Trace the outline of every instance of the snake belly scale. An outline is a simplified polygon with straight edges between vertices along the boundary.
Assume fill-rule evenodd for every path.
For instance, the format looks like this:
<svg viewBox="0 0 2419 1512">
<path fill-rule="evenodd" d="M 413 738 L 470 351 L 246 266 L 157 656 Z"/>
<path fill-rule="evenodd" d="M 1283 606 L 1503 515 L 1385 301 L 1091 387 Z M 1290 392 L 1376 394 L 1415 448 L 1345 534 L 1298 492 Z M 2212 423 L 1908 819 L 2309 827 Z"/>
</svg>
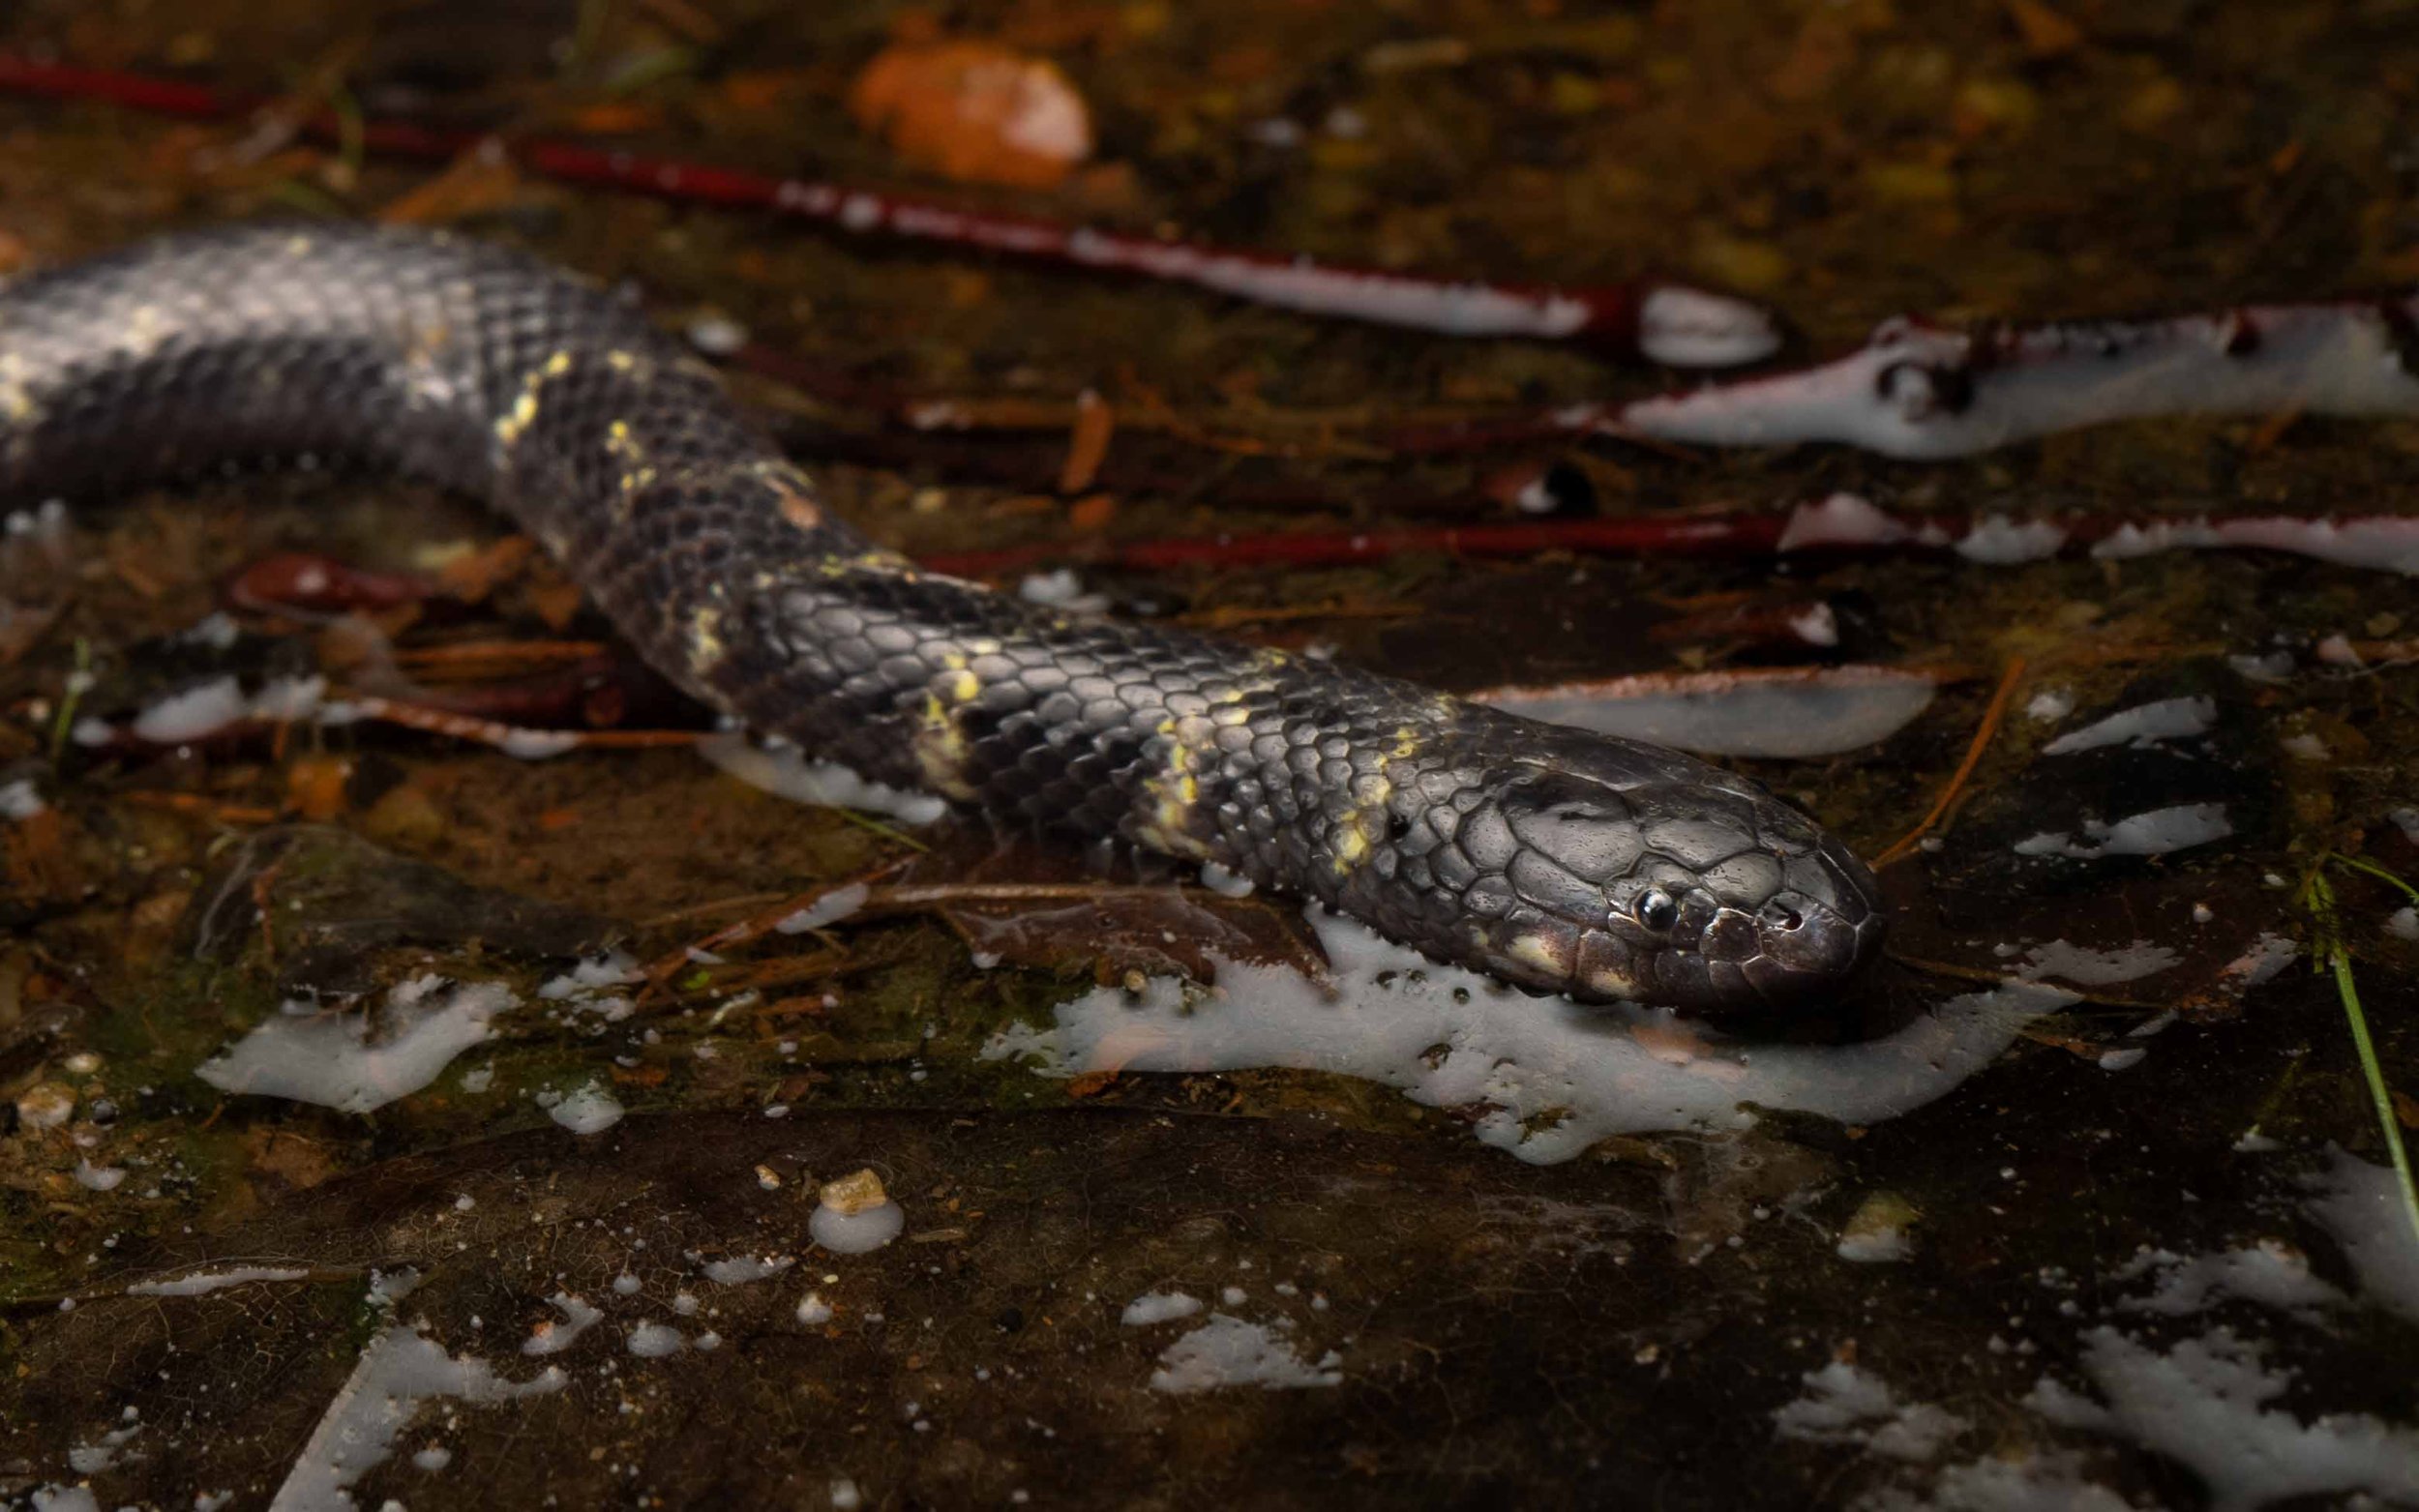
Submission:
<svg viewBox="0 0 2419 1512">
<path fill-rule="evenodd" d="M 1671 751 L 1519 719 L 1388 678 L 1162 628 L 1068 616 L 918 568 L 826 514 L 813 479 L 763 437 L 702 362 L 651 326 L 635 305 L 516 251 L 448 235 L 315 223 L 224 228 L 166 236 L 0 287 L 0 499 L 93 494 L 233 460 L 340 454 L 485 498 L 552 550 L 648 662 L 702 701 L 878 783 L 937 793 L 1004 832 L 1217 865 L 1259 885 L 1316 899 L 1408 945 L 1533 989 L 1724 1013 L 1786 1009 L 1832 995 L 1876 953 L 1885 924 L 1871 875 L 1841 845 L 1750 781 Z"/>
</svg>

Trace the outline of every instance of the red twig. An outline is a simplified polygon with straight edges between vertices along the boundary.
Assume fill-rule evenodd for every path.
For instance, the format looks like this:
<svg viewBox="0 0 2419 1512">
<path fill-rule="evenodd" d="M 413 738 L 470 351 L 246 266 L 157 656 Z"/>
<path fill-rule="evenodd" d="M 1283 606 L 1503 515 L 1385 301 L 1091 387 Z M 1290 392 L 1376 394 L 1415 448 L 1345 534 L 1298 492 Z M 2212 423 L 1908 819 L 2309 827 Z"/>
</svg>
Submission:
<svg viewBox="0 0 2419 1512">
<path fill-rule="evenodd" d="M 2271 549 L 2344 566 L 2419 575 L 2419 518 L 2389 516 L 2046 517 L 2025 521 L 1949 515 L 1891 516 L 1848 494 L 1790 509 L 1643 519 L 1570 519 L 1457 526 L 1225 535 L 1092 545 L 1051 543 L 991 550 L 927 554 L 919 559 L 936 572 L 993 578 L 1052 562 L 1073 561 L 1122 570 L 1154 571 L 1181 567 L 1333 566 L 1423 550 L 1475 557 L 1524 557 L 1554 549 L 1608 555 L 1704 555 L 1936 553 L 1954 552 L 1984 564 L 2014 564 L 2087 548 L 2091 555 L 2120 559 L 2178 548 Z"/>
<path fill-rule="evenodd" d="M 379 119 L 364 124 L 358 141 L 371 153 L 443 162 L 493 142 L 527 171 L 562 181 L 702 204 L 771 211 L 852 233 L 875 233 L 1004 254 L 1077 272 L 1121 274 L 1185 283 L 1281 309 L 1465 336 L 1574 340 L 1680 366 L 1722 366 L 1765 357 L 1776 341 L 1768 315 L 1744 302 L 1670 284 L 1634 283 L 1566 289 L 1527 283 L 1482 283 L 1310 261 L 1293 256 L 1102 229 L 673 159 L 547 137 L 501 138 L 471 131 Z M 105 102 L 151 113 L 204 120 L 239 119 L 268 104 L 261 99 L 152 76 L 0 53 L 0 89 L 70 100 Z M 343 129 L 333 111 L 303 113 L 295 128 L 316 141 L 335 141 Z"/>
<path fill-rule="evenodd" d="M 1325 566 L 1369 561 L 1402 553 L 1427 551 L 1478 557 L 1522 557 L 1552 549 L 1609 554 L 1759 554 L 1775 550 L 1789 520 L 1784 515 L 1733 514 L 1667 519 L 1590 519 L 1340 532 L 1293 532 L 1151 540 L 1106 545 L 1085 559 L 1098 565 L 1145 572 L 1190 566 Z M 934 570 L 965 576 L 994 577 L 1079 554 L 1060 543 L 991 550 L 930 554 L 919 559 Z"/>
</svg>

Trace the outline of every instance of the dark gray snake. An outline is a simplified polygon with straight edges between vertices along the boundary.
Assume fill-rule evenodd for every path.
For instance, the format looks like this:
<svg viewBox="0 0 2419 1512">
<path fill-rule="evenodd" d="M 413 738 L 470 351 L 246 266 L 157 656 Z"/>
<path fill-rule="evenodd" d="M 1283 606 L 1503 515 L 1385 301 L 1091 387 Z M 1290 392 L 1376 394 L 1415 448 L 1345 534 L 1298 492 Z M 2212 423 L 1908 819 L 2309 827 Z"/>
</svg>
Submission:
<svg viewBox="0 0 2419 1512">
<path fill-rule="evenodd" d="M 164 238 L 0 288 L 0 501 L 90 493 L 241 458 L 342 454 L 489 499 L 553 552 L 648 662 L 702 700 L 876 782 L 941 794 L 1002 831 L 1215 864 L 1257 884 L 1317 899 L 1402 942 L 1528 987 L 1724 1013 L 1788 1008 L 1830 996 L 1876 953 L 1884 926 L 1872 877 L 1848 850 L 1751 782 L 1671 751 L 1527 721 L 1396 681 L 1163 629 L 1072 617 L 919 569 L 825 515 L 813 479 L 766 442 L 706 368 L 624 301 L 509 250 L 443 236 L 317 224 L 222 229 Z"/>
</svg>

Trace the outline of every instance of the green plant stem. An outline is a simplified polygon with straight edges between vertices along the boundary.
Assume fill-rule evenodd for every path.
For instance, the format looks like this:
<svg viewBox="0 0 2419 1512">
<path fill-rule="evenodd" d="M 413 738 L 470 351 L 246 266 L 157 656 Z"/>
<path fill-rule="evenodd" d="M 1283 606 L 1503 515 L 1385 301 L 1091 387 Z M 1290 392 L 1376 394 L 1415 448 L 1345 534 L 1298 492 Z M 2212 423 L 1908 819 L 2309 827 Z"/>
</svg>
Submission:
<svg viewBox="0 0 2419 1512">
<path fill-rule="evenodd" d="M 2419 1240 L 2419 1192 L 2389 1092 L 2355 985 L 2349 955 L 2339 947 L 2329 951 L 2329 963 L 2350 1027 L 2360 1061 L 2399 1183 L 2404 1208 L 2415 1240 Z"/>
</svg>

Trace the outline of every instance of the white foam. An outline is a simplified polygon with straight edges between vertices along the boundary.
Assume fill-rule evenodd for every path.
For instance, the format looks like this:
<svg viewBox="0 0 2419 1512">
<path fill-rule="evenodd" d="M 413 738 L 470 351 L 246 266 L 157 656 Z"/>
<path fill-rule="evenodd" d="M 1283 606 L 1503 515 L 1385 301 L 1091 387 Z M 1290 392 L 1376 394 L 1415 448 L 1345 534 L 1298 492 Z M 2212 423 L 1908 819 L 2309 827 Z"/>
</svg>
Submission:
<svg viewBox="0 0 2419 1512">
<path fill-rule="evenodd" d="M 678 1330 L 668 1325 L 645 1320 L 634 1326 L 626 1334 L 625 1346 L 629 1353 L 640 1358 L 660 1358 L 678 1352 L 687 1347 L 688 1342 Z"/>
<path fill-rule="evenodd" d="M 2187 697 L 2160 700 L 2120 711 L 2049 741 L 2041 749 L 2044 755 L 2064 755 L 2128 742 L 2135 749 L 2146 749 L 2166 740 L 2203 735 L 2215 725 L 2216 701 L 2208 697 Z"/>
<path fill-rule="evenodd" d="M 2109 950 L 2093 950 L 2057 939 L 2029 946 L 2016 974 L 2026 981 L 2050 978 L 2084 987 L 2107 986 L 2136 980 L 2173 968 L 2183 959 L 2175 949 L 2150 940 L 2139 939 L 2127 946 Z"/>
<path fill-rule="evenodd" d="M 2051 521 L 2041 519 L 2019 522 L 1995 513 L 1973 524 L 1952 548 L 1967 560 L 1986 565 L 2016 565 L 2053 557 L 2066 543 L 2067 530 Z"/>
<path fill-rule="evenodd" d="M 1120 1323 L 1127 1326 L 1146 1326 L 1197 1315 L 1204 1307 L 1200 1300 L 1180 1290 L 1149 1292 L 1136 1298 L 1125 1307 L 1120 1316 Z"/>
<path fill-rule="evenodd" d="M 2290 1387 L 2291 1372 L 2266 1369 L 2260 1348 L 2223 1326 L 2164 1350 L 2103 1325 L 2083 1334 L 2083 1367 L 2099 1392 L 2098 1399 L 2045 1378 L 2024 1401 L 2054 1423 L 2124 1437 L 2188 1466 L 2207 1489 L 2212 1512 L 2244 1512 L 2286 1497 L 2358 1491 L 2397 1500 L 2419 1497 L 2419 1434 L 2359 1414 L 2326 1414 L 2306 1421 L 2290 1409 L 2270 1406 Z"/>
<path fill-rule="evenodd" d="M 587 1136 L 602 1132 L 619 1123 L 626 1111 L 604 1086 L 590 1081 L 552 1101 L 546 1110 L 553 1121 L 575 1135 Z"/>
<path fill-rule="evenodd" d="M 512 727 L 494 744 L 505 754 L 523 760 L 544 760 L 569 753 L 582 745 L 582 736 L 579 731 Z"/>
<path fill-rule="evenodd" d="M 794 1264 L 794 1257 L 784 1255 L 762 1257 L 747 1256 L 731 1257 L 704 1263 L 702 1268 L 706 1278 L 718 1284 L 729 1286 L 745 1285 L 783 1274 Z"/>
<path fill-rule="evenodd" d="M 1787 617 L 1786 622 L 1791 632 L 1807 644 L 1822 648 L 1836 648 L 1839 643 L 1838 618 L 1828 602 L 1817 602 L 1800 613 Z"/>
<path fill-rule="evenodd" d="M 47 807 L 31 778 L 15 780 L 0 786 L 0 817 L 15 822 L 24 822 L 46 811 Z"/>
<path fill-rule="evenodd" d="M 726 358 L 735 355 L 747 344 L 750 336 L 746 326 L 729 316 L 710 311 L 701 313 L 690 320 L 685 333 L 692 345 L 708 356 Z"/>
<path fill-rule="evenodd" d="M 560 1353 L 572 1347 L 582 1333 L 603 1318 L 602 1312 L 577 1295 L 559 1291 L 549 1297 L 549 1303 L 563 1315 L 561 1321 L 542 1320 L 533 1326 L 530 1336 L 523 1341 L 521 1350 L 525 1356 L 543 1357 Z"/>
<path fill-rule="evenodd" d="M 809 1219 L 810 1234 L 817 1243 L 832 1253 L 846 1255 L 866 1253 L 891 1243 L 904 1230 L 904 1210 L 895 1202 L 883 1201 L 849 1214 L 827 1204 L 819 1204 Z"/>
<path fill-rule="evenodd" d="M 304 1280 L 312 1273 L 307 1267 L 239 1266 L 194 1272 L 168 1280 L 133 1283 L 125 1288 L 127 1295 L 191 1297 L 239 1286 L 263 1282 L 288 1282 Z"/>
<path fill-rule="evenodd" d="M 233 676 L 226 674 L 167 696 L 138 711 L 130 727 L 139 739 L 158 745 L 177 745 L 202 739 L 249 716 L 251 706 Z"/>
<path fill-rule="evenodd" d="M 1885 1380 L 1852 1363 L 1836 1360 L 1803 1377 L 1806 1392 L 1774 1412 L 1776 1434 L 1785 1438 L 1827 1443 L 1854 1443 L 1884 1457 L 1914 1463 L 1929 1462 L 1944 1443 L 1969 1427 L 1965 1420 L 1929 1404 L 1900 1404 Z"/>
<path fill-rule="evenodd" d="M 200 646 L 223 652 L 230 649 L 237 643 L 239 629 L 224 611 L 215 610 L 175 636 L 174 639 L 181 643 Z"/>
<path fill-rule="evenodd" d="M 2404 1204 L 2398 1176 L 2391 1167 L 2374 1165 L 2339 1149 L 2330 1149 L 2328 1169 L 2311 1178 L 2307 1212 L 2339 1242 L 2359 1278 L 2364 1298 L 2419 1322 L 2419 1239 Z"/>
<path fill-rule="evenodd" d="M 1840 1260 L 1863 1264 L 1895 1263 L 1908 1259 L 1914 1254 L 1914 1246 L 1908 1230 L 1902 1227 L 1879 1226 L 1844 1232 L 1835 1244 L 1835 1252 Z"/>
<path fill-rule="evenodd" d="M 766 749 L 736 730 L 701 737 L 698 752 L 725 773 L 757 787 L 796 802 L 883 814 L 912 825 L 938 821 L 947 810 L 945 800 L 930 794 L 902 790 L 869 781 L 845 767 L 826 761 L 809 761 L 791 746 Z"/>
<path fill-rule="evenodd" d="M 1937 687 L 1930 678 L 1874 666 L 1816 669 L 1645 676 L 1540 687 L 1488 689 L 1471 697 L 1526 717 L 1708 755 L 1779 758 L 1811 758 L 1864 749 L 1885 740 L 1910 723 L 1933 701 Z"/>
<path fill-rule="evenodd" d="M 1424 278 L 1219 252 L 1180 243 L 1115 243 L 1080 232 L 1067 243 L 1070 254 L 1215 290 L 1264 305 L 1469 338 L 1499 337 L 1564 338 L 1587 326 L 1596 311 L 1582 300 L 1475 283 L 1446 284 Z M 1696 345 L 1676 328 L 1661 337 L 1665 362 L 1686 363 Z M 1707 345 L 1718 353 L 1718 338 Z"/>
<path fill-rule="evenodd" d="M 1775 548 L 1780 553 L 1824 547 L 1875 547 L 1900 544 L 1912 536 L 1908 526 L 1858 494 L 1836 492 L 1819 501 L 1794 507 Z"/>
<path fill-rule="evenodd" d="M 1986 1458 L 1942 1468 L 1926 1495 L 1919 1499 L 1894 1487 L 1855 1503 L 1859 1512 L 2140 1512 L 2130 1500 L 2087 1479 L 2082 1457 L 2066 1450 L 2003 1458 Z"/>
<path fill-rule="evenodd" d="M 77 1474 L 92 1475 L 109 1469 L 123 1461 L 132 1462 L 144 1458 L 140 1453 L 128 1451 L 126 1446 L 140 1436 L 143 1426 L 138 1420 L 138 1410 L 130 1407 L 122 1426 L 104 1432 L 95 1442 L 71 1446 L 67 1456 L 70 1468 Z"/>
<path fill-rule="evenodd" d="M 1256 883 L 1248 876 L 1233 872 L 1213 861 L 1205 861 L 1199 869 L 1199 878 L 1203 886 L 1225 897 L 1247 897 L 1256 890 Z"/>
<path fill-rule="evenodd" d="M 425 1402 L 441 1399 L 487 1405 L 561 1391 L 568 1380 L 561 1370 L 551 1366 L 532 1379 L 517 1383 L 499 1378 L 486 1362 L 467 1356 L 455 1357 L 412 1328 L 392 1325 L 373 1337 L 347 1381 L 339 1391 L 270 1504 L 272 1512 L 351 1512 L 355 1504 L 346 1488 L 387 1457 L 396 1438 L 407 1428 Z"/>
<path fill-rule="evenodd" d="M 399 987 L 382 1015 L 363 1010 L 329 1011 L 295 1002 L 195 1070 L 201 1080 L 231 1093 L 280 1097 L 353 1112 L 368 1112 L 429 1085 L 460 1052 L 490 1038 L 492 1020 L 518 1005 L 518 998 L 504 983 L 459 983 L 443 993 L 422 997 Z"/>
<path fill-rule="evenodd" d="M 2143 322 L 2109 322 L 1994 330 L 1986 357 L 1979 356 L 1973 337 L 1902 319 L 1884 322 L 1864 348 L 1827 365 L 1632 402 L 1609 413 L 1616 428 L 1692 445 L 1777 445 L 1834 441 L 1905 459 L 1962 457 L 2059 430 L 2127 419 L 2178 414 L 2419 415 L 2419 382 L 2398 360 L 2395 331 L 2374 306 L 2348 305 L 2273 307 Z M 2256 343 L 2239 350 L 2247 333 Z"/>
<path fill-rule="evenodd" d="M 2337 520 L 2266 516 L 2225 518 L 2198 517 L 2141 525 L 2126 523 L 2093 546 L 2094 557 L 2123 559 L 2172 549 L 2265 548 L 2306 556 L 2339 566 L 2408 575 L 2419 574 L 2419 518 L 2377 516 Z"/>
<path fill-rule="evenodd" d="M 1305 913 L 1332 966 L 1330 993 L 1290 967 L 1212 958 L 1218 986 L 1205 993 L 1176 977 L 1151 978 L 1131 997 L 1120 988 L 1094 990 L 1059 1006 L 1051 1029 L 1018 1025 L 992 1037 L 983 1057 L 1035 1056 L 1049 1076 L 1106 1070 L 1197 1073 L 1277 1066 L 1350 1075 L 1394 1086 L 1430 1107 L 1487 1107 L 1472 1127 L 1480 1140 L 1537 1164 L 1568 1160 L 1610 1134 L 1753 1125 L 1743 1104 L 1812 1112 L 1846 1123 L 1873 1123 L 1931 1102 L 1996 1058 L 2028 1021 L 2078 1000 L 2072 993 L 2022 982 L 1956 997 L 1887 1036 L 1856 1046 L 1753 1044 L 1728 1040 L 1659 1010 L 1581 1005 L 1562 997 L 1531 997 L 1463 968 L 1440 964 L 1312 905 Z"/>
<path fill-rule="evenodd" d="M 847 918 L 858 911 L 870 896 L 870 886 L 862 881 L 829 889 L 811 904 L 781 919 L 774 927 L 781 934 L 798 934 L 822 928 Z"/>
<path fill-rule="evenodd" d="M 2015 844 L 2013 850 L 2022 855 L 2053 855 L 2084 859 L 2131 855 L 2160 855 L 2225 839 L 2235 833 L 2222 804 L 2204 803 L 2165 808 L 2132 815 L 2111 824 L 2085 818 L 2081 839 L 2044 831 Z"/>
<path fill-rule="evenodd" d="M 1183 1335 L 1163 1350 L 1149 1382 L 1152 1389 L 1171 1394 L 1195 1394 L 1223 1388 L 1256 1386 L 1269 1390 L 1331 1387 L 1341 1383 L 1340 1357 L 1330 1350 L 1314 1363 L 1304 1359 L 1282 1335 L 1290 1331 L 1291 1322 L 1280 1318 L 1263 1325 L 1223 1314 L 1212 1314 L 1203 1325 Z"/>
<path fill-rule="evenodd" d="M 1647 293 L 1640 306 L 1637 342 L 1641 354 L 1649 361 L 1675 367 L 1704 368 L 1736 366 L 1761 361 L 1777 349 L 1781 337 L 1768 312 L 1744 301 L 1681 286 L 1657 286 Z"/>
<path fill-rule="evenodd" d="M 270 679 L 250 700 L 247 711 L 250 717 L 271 723 L 289 723 L 313 718 L 325 708 L 326 679 L 321 675 L 288 676 Z"/>
<path fill-rule="evenodd" d="M 642 982 L 646 978 L 635 959 L 621 951 L 612 951 L 600 956 L 578 960 L 570 971 L 550 979 L 537 990 L 537 997 L 549 1001 L 580 1001 L 610 988 Z"/>
<path fill-rule="evenodd" d="M 2115 1306 L 2121 1311 L 2178 1317 L 2200 1313 L 2222 1297 L 2241 1298 L 2283 1311 L 2306 1313 L 2346 1301 L 2342 1292 L 2312 1275 L 2306 1256 L 2280 1240 L 2264 1239 L 2250 1246 L 2189 1258 L 2165 1249 L 2144 1250 L 2112 1274 L 2120 1282 L 2153 1274 L 2155 1287 L 2148 1294 L 2121 1298 Z"/>
<path fill-rule="evenodd" d="M 1018 596 L 1029 603 L 1045 606 L 1063 605 L 1080 597 L 1083 592 L 1083 584 L 1078 575 L 1071 569 L 1060 568 L 1044 573 L 1030 574 L 1019 581 Z"/>
</svg>

